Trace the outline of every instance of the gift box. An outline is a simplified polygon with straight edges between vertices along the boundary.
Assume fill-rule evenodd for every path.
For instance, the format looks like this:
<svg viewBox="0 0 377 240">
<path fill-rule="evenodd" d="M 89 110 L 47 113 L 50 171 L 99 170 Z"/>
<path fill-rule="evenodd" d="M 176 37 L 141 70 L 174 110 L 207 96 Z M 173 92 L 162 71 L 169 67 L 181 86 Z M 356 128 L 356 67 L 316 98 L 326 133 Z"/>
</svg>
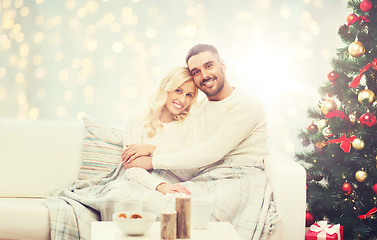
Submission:
<svg viewBox="0 0 377 240">
<path fill-rule="evenodd" d="M 343 240 L 343 227 L 339 225 L 341 224 L 331 225 L 326 222 L 328 221 L 318 221 L 310 226 L 309 230 L 305 235 L 305 240 Z"/>
</svg>

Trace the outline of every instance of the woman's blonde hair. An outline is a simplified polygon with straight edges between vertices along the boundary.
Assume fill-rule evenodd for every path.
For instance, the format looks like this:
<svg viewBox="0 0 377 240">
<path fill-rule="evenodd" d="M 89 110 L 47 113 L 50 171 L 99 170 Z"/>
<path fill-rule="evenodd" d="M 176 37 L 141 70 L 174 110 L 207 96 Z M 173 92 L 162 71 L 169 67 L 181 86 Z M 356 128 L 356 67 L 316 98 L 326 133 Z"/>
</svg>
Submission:
<svg viewBox="0 0 377 240">
<path fill-rule="evenodd" d="M 156 91 L 151 97 L 149 101 L 149 105 L 146 112 L 145 121 L 145 125 L 149 137 L 155 136 L 158 130 L 162 128 L 163 124 L 159 121 L 159 117 L 166 103 L 168 95 L 168 92 L 173 91 L 180 87 L 183 84 L 188 81 L 193 81 L 193 77 L 187 67 L 182 66 L 178 66 L 171 69 L 167 75 L 162 79 L 158 88 Z M 192 103 L 184 110 L 180 114 L 174 115 L 174 120 L 178 121 L 182 121 L 188 114 L 192 106 L 196 101 L 198 90 L 195 86 Z"/>
</svg>

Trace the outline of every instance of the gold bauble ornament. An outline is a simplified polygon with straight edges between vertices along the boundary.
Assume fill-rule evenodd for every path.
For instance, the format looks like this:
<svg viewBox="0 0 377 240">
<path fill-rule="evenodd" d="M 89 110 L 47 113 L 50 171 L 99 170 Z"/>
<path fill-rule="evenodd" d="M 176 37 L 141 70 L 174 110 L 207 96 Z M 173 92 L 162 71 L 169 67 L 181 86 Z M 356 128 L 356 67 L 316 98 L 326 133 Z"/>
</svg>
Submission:
<svg viewBox="0 0 377 240">
<path fill-rule="evenodd" d="M 365 144 L 363 140 L 359 138 L 355 138 L 357 139 L 354 139 L 352 143 L 352 147 L 357 150 L 362 150 L 364 148 Z"/>
<path fill-rule="evenodd" d="M 365 48 L 363 44 L 357 40 L 356 41 L 350 44 L 348 50 L 349 54 L 353 57 L 358 58 L 362 56 L 365 52 Z"/>
<path fill-rule="evenodd" d="M 349 119 L 351 123 L 356 123 L 357 122 L 357 118 L 356 113 L 352 113 L 349 115 Z"/>
<path fill-rule="evenodd" d="M 337 106 L 334 100 L 330 99 L 328 99 L 324 101 L 323 102 L 321 106 L 321 112 L 326 115 L 330 110 L 336 110 L 337 108 Z"/>
<path fill-rule="evenodd" d="M 358 170 L 355 174 L 355 176 L 356 180 L 360 182 L 364 182 L 366 179 L 368 175 L 365 171 L 362 170 Z"/>
<path fill-rule="evenodd" d="M 328 138 L 332 136 L 333 134 L 330 128 L 329 127 L 325 127 L 322 131 L 322 135 L 326 138 Z"/>
<path fill-rule="evenodd" d="M 328 120 L 324 119 L 322 119 L 318 121 L 317 124 L 318 129 L 321 131 L 328 125 Z"/>
<path fill-rule="evenodd" d="M 358 100 L 361 104 L 362 103 L 366 100 L 367 100 L 367 104 L 369 104 L 369 105 L 373 103 L 375 99 L 375 95 L 374 92 L 368 89 L 363 89 L 365 90 L 360 91 L 358 95 Z"/>
</svg>

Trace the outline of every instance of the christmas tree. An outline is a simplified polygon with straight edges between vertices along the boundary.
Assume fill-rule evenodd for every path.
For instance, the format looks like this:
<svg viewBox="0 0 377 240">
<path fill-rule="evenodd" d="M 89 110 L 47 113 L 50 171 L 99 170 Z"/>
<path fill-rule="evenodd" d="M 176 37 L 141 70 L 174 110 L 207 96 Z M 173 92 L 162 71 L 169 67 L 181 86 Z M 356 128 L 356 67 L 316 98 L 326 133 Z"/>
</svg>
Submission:
<svg viewBox="0 0 377 240">
<path fill-rule="evenodd" d="M 377 235 L 377 133 L 376 117 L 377 103 L 375 101 L 375 95 L 377 88 L 377 0 L 348 0 L 348 6 L 350 13 L 346 18 L 345 24 L 339 27 L 338 34 L 345 46 L 337 49 L 336 56 L 331 62 L 332 70 L 324 75 L 326 79 L 319 91 L 322 98 L 318 101 L 318 105 L 308 110 L 308 115 L 312 123 L 300 131 L 299 136 L 306 150 L 296 154 L 296 159 L 307 169 L 307 226 L 319 220 L 326 220 L 332 224 L 340 223 L 343 227 L 344 233 L 344 239 L 376 239 Z"/>
</svg>

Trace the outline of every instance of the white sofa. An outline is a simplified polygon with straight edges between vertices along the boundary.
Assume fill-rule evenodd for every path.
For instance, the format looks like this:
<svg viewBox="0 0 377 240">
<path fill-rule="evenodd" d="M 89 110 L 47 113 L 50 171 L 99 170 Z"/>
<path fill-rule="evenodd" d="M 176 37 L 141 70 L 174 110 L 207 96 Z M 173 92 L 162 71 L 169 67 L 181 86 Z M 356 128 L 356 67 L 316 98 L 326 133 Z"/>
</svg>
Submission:
<svg viewBox="0 0 377 240">
<path fill-rule="evenodd" d="M 53 190 L 73 183 L 78 177 L 82 161 L 83 125 L 80 121 L 63 121 L 0 119 L 0 160 L 1 164 L 0 171 L 0 239 L 20 239 L 37 240 L 49 239 L 49 233 L 48 210 L 42 203 L 45 197 L 51 194 Z M 266 162 L 266 170 L 272 185 L 277 206 L 281 219 L 281 225 L 270 239 L 303 240 L 305 232 L 305 211 L 306 207 L 305 172 L 304 168 L 292 160 L 277 153 L 271 153 Z"/>
</svg>

